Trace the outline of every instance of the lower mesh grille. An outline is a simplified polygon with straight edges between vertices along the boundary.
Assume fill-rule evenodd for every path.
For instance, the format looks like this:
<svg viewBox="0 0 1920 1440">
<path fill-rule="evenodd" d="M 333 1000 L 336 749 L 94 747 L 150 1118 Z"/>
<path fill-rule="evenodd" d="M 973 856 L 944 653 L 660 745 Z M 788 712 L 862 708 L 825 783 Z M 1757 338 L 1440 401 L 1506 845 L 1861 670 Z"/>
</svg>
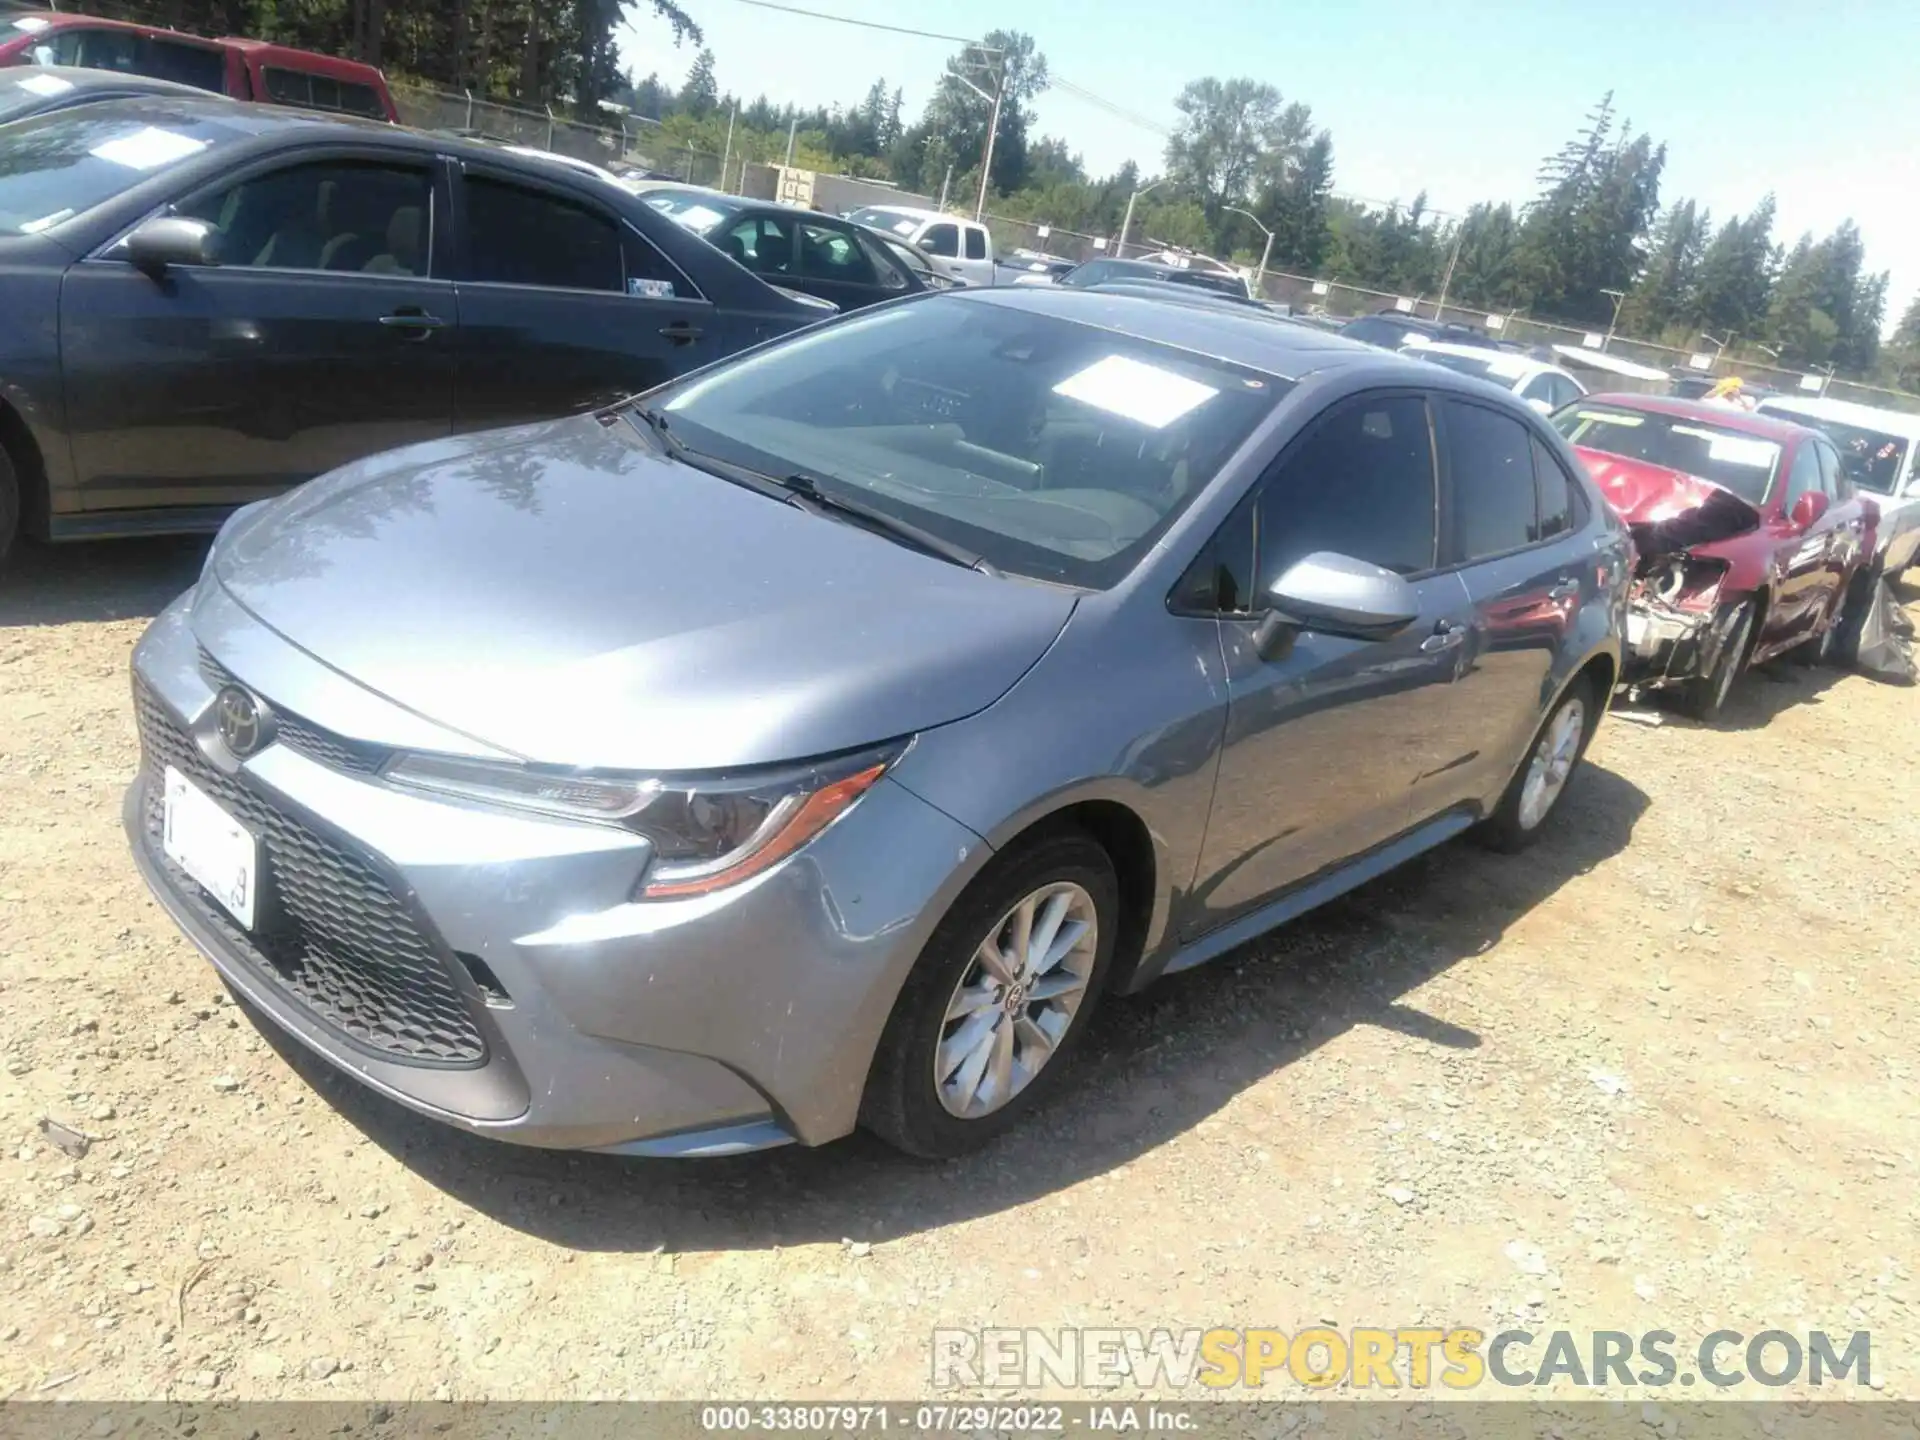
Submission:
<svg viewBox="0 0 1920 1440">
<path fill-rule="evenodd" d="M 470 1009 L 425 935 L 380 876 L 364 861 L 322 837 L 210 764 L 189 735 L 143 683 L 135 681 L 135 706 L 143 753 L 144 821 L 149 853 L 201 919 L 229 946 L 334 1029 L 372 1051 L 415 1064 L 474 1065 L 484 1061 L 487 1049 Z M 170 764 L 254 832 L 263 852 L 256 931 L 247 933 L 165 854 L 162 839 L 164 801 L 162 773 Z"/>
</svg>

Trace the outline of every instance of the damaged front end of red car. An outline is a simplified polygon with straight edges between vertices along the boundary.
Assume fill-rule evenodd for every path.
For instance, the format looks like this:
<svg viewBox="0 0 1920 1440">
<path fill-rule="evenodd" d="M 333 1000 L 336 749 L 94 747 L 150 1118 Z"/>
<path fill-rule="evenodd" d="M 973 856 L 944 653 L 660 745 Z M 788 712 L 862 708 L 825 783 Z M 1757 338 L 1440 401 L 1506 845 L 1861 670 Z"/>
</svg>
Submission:
<svg viewBox="0 0 1920 1440">
<path fill-rule="evenodd" d="M 1677 684 L 1712 672 L 1730 630 L 1723 592 L 1733 563 L 1714 548 L 1759 528 L 1764 518 L 1754 506 L 1725 487 L 1675 470 L 1583 448 L 1579 452 L 1600 489 L 1627 524 L 1638 554 L 1629 597 L 1628 632 L 1621 682 L 1649 690 Z"/>
</svg>

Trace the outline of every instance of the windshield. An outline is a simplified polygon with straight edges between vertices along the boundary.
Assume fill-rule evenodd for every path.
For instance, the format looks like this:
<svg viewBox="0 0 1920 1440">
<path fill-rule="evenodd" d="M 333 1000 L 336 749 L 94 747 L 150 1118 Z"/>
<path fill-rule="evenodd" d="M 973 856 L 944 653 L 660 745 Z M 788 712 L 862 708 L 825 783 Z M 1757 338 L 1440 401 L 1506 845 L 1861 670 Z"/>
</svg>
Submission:
<svg viewBox="0 0 1920 1440">
<path fill-rule="evenodd" d="M 692 449 L 781 478 L 799 473 L 977 553 L 1004 571 L 1102 589 L 1124 576 L 1184 507 L 1193 500 L 1291 384 L 1275 377 L 1071 321 L 951 295 L 862 314 L 721 366 L 685 384 L 665 404 L 674 432 Z"/>
<path fill-rule="evenodd" d="M 1653 412 L 1577 405 L 1554 416 L 1552 422 L 1572 444 L 1692 475 L 1721 485 L 1757 507 L 1765 503 L 1783 455 L 1779 443 L 1691 419 Z"/>
<path fill-rule="evenodd" d="M 201 112 L 162 99 L 70 108 L 19 120 L 7 128 L 5 145 L 0 145 L 0 234 L 31 234 L 43 231 L 219 144 L 241 138 L 243 133 Z"/>
<path fill-rule="evenodd" d="M 855 223 L 865 225 L 901 237 L 910 237 L 920 228 L 921 220 L 915 217 L 901 214 L 885 207 L 863 207 L 852 212 L 845 217 Z"/>
<path fill-rule="evenodd" d="M 738 212 L 738 207 L 730 205 L 721 197 L 697 191 L 660 190 L 643 193 L 641 197 L 645 204 L 673 219 L 687 229 L 704 236 Z"/>
<path fill-rule="evenodd" d="M 1770 412 L 1799 424 L 1822 431 L 1833 441 L 1839 452 L 1845 474 L 1858 487 L 1886 495 L 1895 494 L 1904 473 L 1909 442 L 1906 437 L 1786 410 Z"/>
</svg>

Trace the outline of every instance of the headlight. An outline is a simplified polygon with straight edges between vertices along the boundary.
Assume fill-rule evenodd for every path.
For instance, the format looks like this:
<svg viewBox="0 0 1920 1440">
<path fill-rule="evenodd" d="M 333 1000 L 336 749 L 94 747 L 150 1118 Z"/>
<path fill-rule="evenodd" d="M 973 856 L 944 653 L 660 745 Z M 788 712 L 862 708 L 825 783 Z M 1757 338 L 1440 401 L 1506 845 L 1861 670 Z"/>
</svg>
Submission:
<svg viewBox="0 0 1920 1440">
<path fill-rule="evenodd" d="M 800 848 L 846 813 L 904 751 L 902 744 L 816 761 L 731 775 L 691 777 L 617 776 L 510 765 L 443 755 L 403 754 L 382 771 L 388 781 L 419 790 L 561 817 L 618 824 L 648 837 L 655 855 L 635 891 L 635 899 L 685 897 L 725 888 L 766 870 Z"/>
</svg>

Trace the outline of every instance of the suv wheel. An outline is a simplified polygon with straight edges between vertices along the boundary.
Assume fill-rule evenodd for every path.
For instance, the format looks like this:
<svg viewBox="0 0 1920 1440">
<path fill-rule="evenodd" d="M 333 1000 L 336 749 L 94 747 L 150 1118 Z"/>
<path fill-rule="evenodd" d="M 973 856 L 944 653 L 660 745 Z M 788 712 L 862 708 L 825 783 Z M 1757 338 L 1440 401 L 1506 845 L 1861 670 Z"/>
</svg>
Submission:
<svg viewBox="0 0 1920 1440">
<path fill-rule="evenodd" d="M 1560 799 L 1588 744 L 1599 709 L 1590 681 L 1581 676 L 1570 685 L 1540 727 L 1524 759 L 1492 814 L 1475 830 L 1478 838 L 1491 848 L 1512 854 L 1533 844 Z"/>
<path fill-rule="evenodd" d="M 1678 692 L 1681 710 L 1696 719 L 1709 722 L 1719 713 L 1745 660 L 1753 625 L 1754 606 L 1750 598 L 1736 601 L 1724 611 L 1716 626 L 1723 638 L 1711 671 L 1687 682 Z"/>
<path fill-rule="evenodd" d="M 972 1150 L 1012 1126 L 1058 1081 L 1104 986 L 1118 923 L 1118 884 L 1103 847 L 1078 832 L 1062 832 L 1006 853 L 965 893 L 937 928 L 897 1000 L 875 1056 L 862 1104 L 862 1124 L 899 1149 L 918 1156 L 943 1159 Z"/>
</svg>

